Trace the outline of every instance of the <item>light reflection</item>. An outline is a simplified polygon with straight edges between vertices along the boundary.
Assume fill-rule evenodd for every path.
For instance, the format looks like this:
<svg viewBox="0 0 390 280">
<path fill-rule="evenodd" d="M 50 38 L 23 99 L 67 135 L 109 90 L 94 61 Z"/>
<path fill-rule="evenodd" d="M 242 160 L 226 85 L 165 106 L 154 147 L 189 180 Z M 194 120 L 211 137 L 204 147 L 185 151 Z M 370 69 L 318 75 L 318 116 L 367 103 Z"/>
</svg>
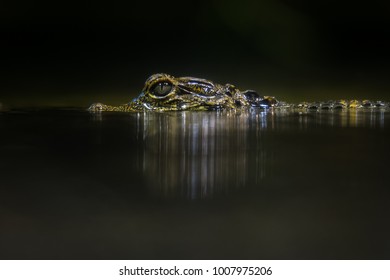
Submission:
<svg viewBox="0 0 390 280">
<path fill-rule="evenodd" d="M 148 112 L 136 114 L 137 128 L 138 150 L 137 165 L 144 178 L 150 191 L 158 196 L 173 197 L 184 197 L 190 199 L 210 198 L 216 194 L 227 193 L 243 187 L 256 187 L 261 186 L 264 179 L 272 173 L 272 162 L 276 160 L 270 141 L 264 141 L 275 137 L 288 135 L 302 131 L 314 130 L 329 127 L 349 129 L 359 127 L 368 128 L 384 128 L 386 112 L 379 110 L 360 111 L 356 110 L 335 111 L 302 112 L 285 110 L 265 111 L 258 110 L 240 112 L 190 112 L 158 113 Z M 323 133 L 331 133 L 329 130 Z"/>
<path fill-rule="evenodd" d="M 179 112 L 175 113 L 146 113 L 137 115 L 137 131 L 141 134 L 137 137 L 143 139 L 138 165 L 144 175 L 149 188 L 160 195 L 173 197 L 178 196 L 193 199 L 212 197 L 216 192 L 222 193 L 246 186 L 248 180 L 253 184 L 258 184 L 266 174 L 264 162 L 266 158 L 262 143 L 262 130 L 266 128 L 268 123 L 265 119 L 272 115 L 267 114 L 220 112 Z"/>
<path fill-rule="evenodd" d="M 322 111 L 316 112 L 319 124 L 325 126 L 329 125 L 333 127 L 342 127 L 344 128 L 351 127 L 358 128 L 356 127 L 377 128 L 384 128 L 385 119 L 385 115 L 390 113 L 388 110 L 374 109 L 367 109 L 365 110 L 356 110 L 334 111 Z"/>
</svg>

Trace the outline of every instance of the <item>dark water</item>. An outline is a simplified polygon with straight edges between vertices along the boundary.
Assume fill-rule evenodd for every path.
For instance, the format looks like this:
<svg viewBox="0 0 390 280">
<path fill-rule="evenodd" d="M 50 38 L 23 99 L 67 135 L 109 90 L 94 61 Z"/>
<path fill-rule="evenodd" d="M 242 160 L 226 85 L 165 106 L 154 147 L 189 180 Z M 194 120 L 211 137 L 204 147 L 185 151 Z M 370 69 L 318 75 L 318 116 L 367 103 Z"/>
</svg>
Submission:
<svg viewBox="0 0 390 280">
<path fill-rule="evenodd" d="M 272 112 L 219 113 L 215 112 L 148 113 L 142 114 L 112 113 L 97 115 L 74 109 L 44 110 L 0 112 L 0 258 L 5 259 L 358 259 L 390 259 L 389 147 L 390 133 L 390 113 L 382 111 L 289 113 L 280 111 Z"/>
</svg>

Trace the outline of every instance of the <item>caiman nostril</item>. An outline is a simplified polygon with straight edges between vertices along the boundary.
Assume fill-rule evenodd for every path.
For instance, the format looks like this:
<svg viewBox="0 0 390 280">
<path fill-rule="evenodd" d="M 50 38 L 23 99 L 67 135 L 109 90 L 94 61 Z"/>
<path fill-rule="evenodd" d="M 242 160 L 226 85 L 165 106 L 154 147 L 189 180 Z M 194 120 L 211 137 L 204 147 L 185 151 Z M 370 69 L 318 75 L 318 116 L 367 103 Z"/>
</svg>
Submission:
<svg viewBox="0 0 390 280">
<path fill-rule="evenodd" d="M 381 101 L 373 102 L 368 100 L 358 101 L 355 100 L 349 101 L 342 100 L 336 101 L 290 104 L 282 102 L 271 96 L 263 96 L 252 90 L 243 91 L 230 84 L 221 85 L 205 79 L 190 77 L 176 77 L 162 73 L 151 75 L 146 81 L 144 87 L 140 95 L 129 103 L 118 106 L 109 106 L 101 104 L 96 104 L 90 107 L 89 111 L 122 111 L 133 112 L 154 111 L 176 111 L 187 110 L 196 111 L 232 109 L 238 109 L 242 110 L 251 108 L 293 110 L 321 110 L 351 109 L 353 110 L 362 108 L 369 109 L 379 108 L 380 109 L 390 109 L 390 103 Z"/>
</svg>

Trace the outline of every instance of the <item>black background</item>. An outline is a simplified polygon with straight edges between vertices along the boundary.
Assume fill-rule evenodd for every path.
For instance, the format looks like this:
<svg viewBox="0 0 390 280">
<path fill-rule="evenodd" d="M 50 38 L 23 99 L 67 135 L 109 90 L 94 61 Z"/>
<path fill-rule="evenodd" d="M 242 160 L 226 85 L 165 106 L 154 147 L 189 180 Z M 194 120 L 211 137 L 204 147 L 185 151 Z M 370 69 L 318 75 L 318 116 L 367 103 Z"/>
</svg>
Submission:
<svg viewBox="0 0 390 280">
<path fill-rule="evenodd" d="M 379 111 L 353 111 L 308 113 L 247 115 L 193 114 L 182 112 L 175 116 L 168 114 L 108 114 L 98 115 L 76 110 L 17 110 L 0 114 L 0 222 L 0 258 L 11 259 L 356 259 L 390 259 L 388 190 L 389 114 Z M 0 2 L 0 104 L 0 109 L 15 106 L 80 106 L 84 108 L 97 101 L 113 104 L 125 103 L 138 94 L 148 76 L 157 72 L 166 72 L 177 76 L 192 75 L 224 83 L 232 83 L 243 89 L 252 88 L 287 101 L 339 98 L 366 98 L 390 100 L 389 63 L 389 2 L 376 0 L 367 2 L 275 0 L 205 1 L 118 2 L 18 1 Z M 210 189 L 210 199 L 188 201 L 182 194 L 202 194 Z"/>
<path fill-rule="evenodd" d="M 376 0 L 363 2 L 341 1 L 243 0 L 239 1 L 204 0 L 200 1 L 104 1 L 82 1 L 74 3 L 67 1 L 10 1 L 0 4 L 1 14 L 0 25 L 1 47 L 1 102 L 17 105 L 63 105 L 86 106 L 93 101 L 125 102 L 138 94 L 148 76 L 157 72 L 165 72 L 177 76 L 196 76 L 206 78 L 222 83 L 231 83 L 243 88 L 251 88 L 288 100 L 335 98 L 360 98 L 387 99 L 389 87 L 390 37 L 389 2 Z"/>
</svg>

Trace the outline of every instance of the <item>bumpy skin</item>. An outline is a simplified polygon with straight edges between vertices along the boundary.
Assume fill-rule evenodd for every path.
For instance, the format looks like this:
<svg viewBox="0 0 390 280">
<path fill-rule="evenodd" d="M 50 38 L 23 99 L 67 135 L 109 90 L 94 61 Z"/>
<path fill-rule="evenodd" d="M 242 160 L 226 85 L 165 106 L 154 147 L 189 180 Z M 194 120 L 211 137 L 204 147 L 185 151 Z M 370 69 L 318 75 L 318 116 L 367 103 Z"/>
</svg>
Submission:
<svg viewBox="0 0 390 280">
<path fill-rule="evenodd" d="M 294 108 L 311 110 L 326 109 L 324 110 L 351 108 L 349 109 L 366 108 L 389 108 L 389 103 L 378 101 L 374 102 L 367 100 L 360 101 L 354 100 L 348 101 L 344 100 L 334 101 L 292 104 L 277 101 L 274 97 L 266 96 L 261 96 L 252 90 L 241 91 L 231 84 L 222 85 L 203 79 L 188 77 L 183 77 L 177 78 L 167 74 L 155 74 L 148 78 L 140 95 L 129 103 L 118 106 L 112 106 L 99 103 L 92 104 L 88 110 L 94 112 L 110 111 L 131 112 L 154 111 L 181 111 L 185 110 L 200 111 L 210 110 L 233 109 L 254 107 L 269 108 Z"/>
<path fill-rule="evenodd" d="M 185 110 L 202 111 L 207 110 L 230 109 L 253 106 L 256 107 L 269 107 L 277 105 L 278 101 L 272 97 L 261 97 L 253 90 L 241 91 L 231 84 L 222 85 L 203 79 L 188 77 L 184 77 L 176 78 L 167 74 L 155 74 L 148 78 L 140 95 L 129 103 L 118 106 L 112 106 L 99 103 L 92 104 L 88 110 L 97 112 L 106 111 L 140 112 L 145 110 L 152 111 L 180 111 Z"/>
</svg>

